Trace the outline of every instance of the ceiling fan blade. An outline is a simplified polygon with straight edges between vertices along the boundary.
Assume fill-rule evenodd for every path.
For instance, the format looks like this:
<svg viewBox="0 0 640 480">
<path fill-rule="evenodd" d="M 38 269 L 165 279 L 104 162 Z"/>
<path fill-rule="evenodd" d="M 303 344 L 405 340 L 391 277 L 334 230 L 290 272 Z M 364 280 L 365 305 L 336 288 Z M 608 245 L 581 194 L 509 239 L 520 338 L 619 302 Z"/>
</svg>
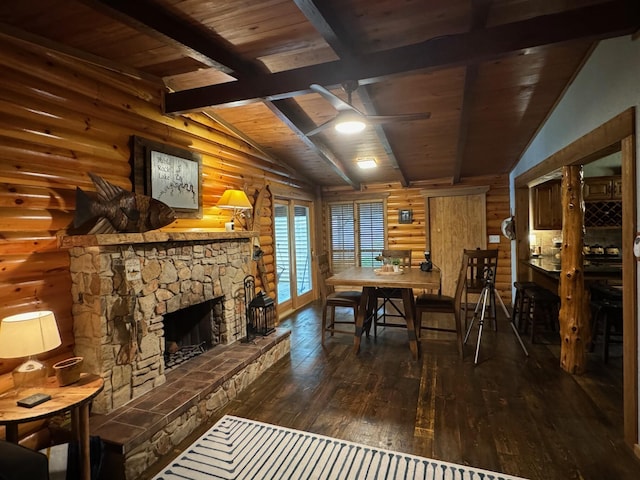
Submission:
<svg viewBox="0 0 640 480">
<path fill-rule="evenodd" d="M 431 115 L 428 111 L 424 113 L 409 114 L 387 115 L 370 115 L 365 116 L 368 122 L 372 124 L 377 124 L 397 122 L 411 121 L 429 119 Z"/>
<path fill-rule="evenodd" d="M 307 136 L 311 136 L 321 132 L 326 129 L 330 127 L 331 127 L 334 122 L 335 118 L 324 123 L 319 125 L 305 134 Z"/>
<path fill-rule="evenodd" d="M 336 110 L 340 111 L 349 110 L 353 110 L 359 113 L 354 107 L 331 92 L 325 88 L 320 85 L 316 84 L 310 84 L 311 91 L 312 90 L 324 97 Z"/>
</svg>

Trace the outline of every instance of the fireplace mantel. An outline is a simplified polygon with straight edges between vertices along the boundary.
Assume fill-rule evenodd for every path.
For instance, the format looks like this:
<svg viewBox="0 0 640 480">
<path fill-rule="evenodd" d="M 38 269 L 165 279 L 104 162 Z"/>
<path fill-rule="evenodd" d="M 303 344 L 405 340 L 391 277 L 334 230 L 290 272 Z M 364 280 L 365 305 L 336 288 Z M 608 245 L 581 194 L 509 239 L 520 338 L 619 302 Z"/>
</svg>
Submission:
<svg viewBox="0 0 640 480">
<path fill-rule="evenodd" d="M 234 231 L 230 232 L 224 231 L 188 232 L 151 231 L 142 233 L 123 233 L 107 234 L 85 235 L 58 235 L 58 244 L 59 248 L 66 248 L 99 246 L 141 244 L 173 242 L 204 241 L 220 241 L 225 240 L 248 239 L 256 237 L 260 234 L 254 231 Z"/>
</svg>

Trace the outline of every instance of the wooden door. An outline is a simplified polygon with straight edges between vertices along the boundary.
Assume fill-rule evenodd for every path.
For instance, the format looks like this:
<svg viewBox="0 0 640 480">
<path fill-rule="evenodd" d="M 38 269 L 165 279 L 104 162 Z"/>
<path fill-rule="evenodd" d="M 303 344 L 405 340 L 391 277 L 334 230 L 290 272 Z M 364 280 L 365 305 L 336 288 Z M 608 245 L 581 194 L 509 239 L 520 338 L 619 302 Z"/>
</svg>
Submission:
<svg viewBox="0 0 640 480">
<path fill-rule="evenodd" d="M 454 296 L 457 276 L 460 268 L 464 249 L 486 248 L 486 220 L 485 193 L 480 194 L 432 197 L 428 198 L 428 206 L 429 238 L 433 262 L 442 271 L 442 295 Z"/>
</svg>

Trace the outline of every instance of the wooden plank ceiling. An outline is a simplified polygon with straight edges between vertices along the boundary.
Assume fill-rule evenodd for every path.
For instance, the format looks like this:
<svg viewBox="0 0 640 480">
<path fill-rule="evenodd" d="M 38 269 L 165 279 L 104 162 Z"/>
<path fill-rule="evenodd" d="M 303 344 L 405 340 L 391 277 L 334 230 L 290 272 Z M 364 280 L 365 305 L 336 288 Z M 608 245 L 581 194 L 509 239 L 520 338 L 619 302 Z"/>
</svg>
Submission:
<svg viewBox="0 0 640 480">
<path fill-rule="evenodd" d="M 399 182 L 406 186 L 436 182 L 457 183 L 462 177 L 508 173 L 598 40 L 633 33 L 640 27 L 640 3 L 636 0 L 570 0 L 541 2 L 537 0 L 233 0 L 219 1 L 181 0 L 31 0 L 22 2 L 3 2 L 0 6 L 0 31 L 36 36 L 43 41 L 69 48 L 112 67 L 161 78 L 167 87 L 166 113 L 201 111 L 207 113 L 314 185 L 362 187 L 368 183 Z M 360 81 L 351 99 L 356 108 L 372 116 L 430 112 L 428 119 L 371 125 L 362 133 L 346 136 L 327 129 L 313 136 L 306 133 L 337 115 L 336 109 L 309 86 L 317 82 L 345 100 L 343 81 Z M 365 171 L 355 166 L 358 157 L 375 157 L 379 168 Z"/>
</svg>

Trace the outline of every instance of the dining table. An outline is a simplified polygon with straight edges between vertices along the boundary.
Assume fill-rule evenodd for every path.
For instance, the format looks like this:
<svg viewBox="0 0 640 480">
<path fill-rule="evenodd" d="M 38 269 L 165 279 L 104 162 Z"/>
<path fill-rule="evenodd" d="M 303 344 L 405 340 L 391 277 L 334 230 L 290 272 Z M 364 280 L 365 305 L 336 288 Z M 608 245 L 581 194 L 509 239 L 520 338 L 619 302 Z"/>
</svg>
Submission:
<svg viewBox="0 0 640 480">
<path fill-rule="evenodd" d="M 351 267 L 330 277 L 325 281 L 329 285 L 344 287 L 357 287 L 362 288 L 362 294 L 356 322 L 354 341 L 354 352 L 358 354 L 365 324 L 370 325 L 373 313 L 377 307 L 376 288 L 389 288 L 398 289 L 401 293 L 404 315 L 407 327 L 409 346 L 414 359 L 418 359 L 419 353 L 416 330 L 414 289 L 437 290 L 441 287 L 441 275 L 439 270 L 435 267 L 428 271 L 423 271 L 417 267 L 410 267 L 402 268 L 397 271 L 385 271 L 381 268 L 371 267 Z"/>
</svg>

